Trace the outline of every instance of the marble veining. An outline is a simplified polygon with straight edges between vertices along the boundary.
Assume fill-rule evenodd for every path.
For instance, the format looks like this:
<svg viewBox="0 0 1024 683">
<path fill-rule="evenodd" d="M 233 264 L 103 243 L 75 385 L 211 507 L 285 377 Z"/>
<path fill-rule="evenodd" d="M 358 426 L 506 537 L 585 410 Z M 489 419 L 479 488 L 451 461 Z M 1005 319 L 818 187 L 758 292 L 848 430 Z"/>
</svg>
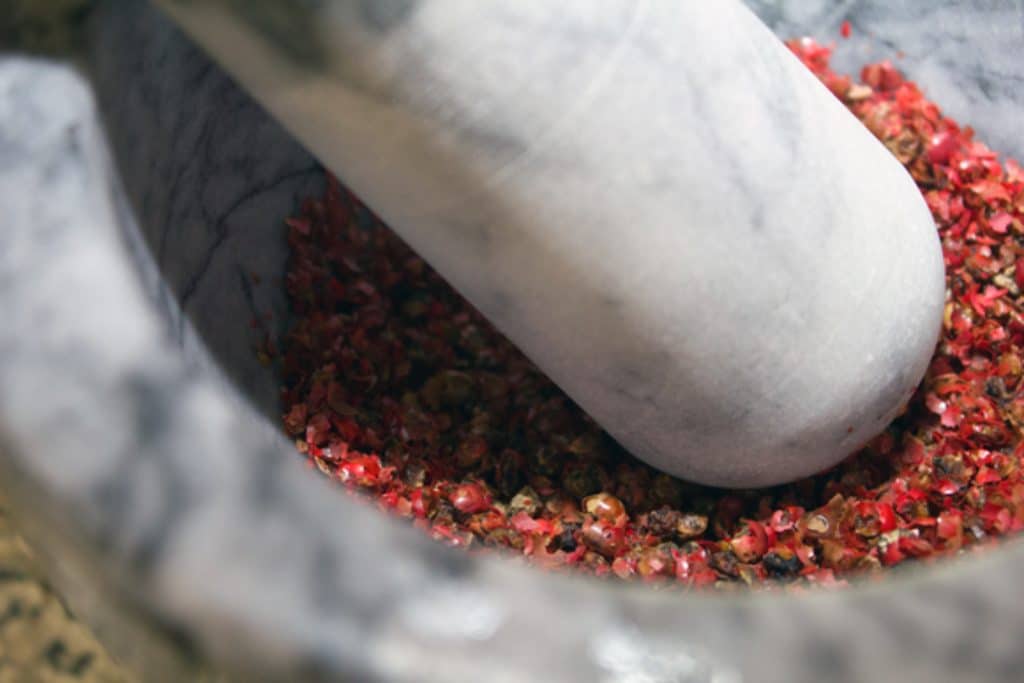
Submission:
<svg viewBox="0 0 1024 683">
<path fill-rule="evenodd" d="M 870 60 L 889 59 L 913 76 L 948 115 L 977 129 L 978 137 L 994 149 L 1019 160 L 1024 157 L 1024 118 L 1019 114 L 1024 106 L 1024 74 L 1020 68 L 1022 56 L 1021 36 L 1024 31 L 1024 2 L 1013 0 L 993 3 L 986 0 L 936 0 L 932 2 L 901 0 L 746 0 L 746 4 L 781 37 L 810 35 L 837 43 L 835 67 L 853 72 Z M 852 30 L 850 39 L 839 38 L 839 25 L 849 20 Z"/>
<path fill-rule="evenodd" d="M 659 593 L 533 572 L 502 559 L 468 556 L 436 546 L 306 473 L 264 412 L 273 412 L 274 383 L 248 352 L 262 333 L 247 327 L 252 311 L 273 310 L 273 287 L 252 289 L 252 304 L 237 271 L 253 268 L 272 281 L 286 256 L 276 226 L 300 196 L 321 182 L 310 158 L 156 12 L 139 1 L 102 6 L 94 17 L 101 47 L 87 60 L 91 82 L 58 64 L 0 57 L 0 200 L 6 223 L 0 234 L 0 472 L 14 509 L 53 568 L 53 576 L 77 612 L 101 625 L 113 648 L 153 680 L 193 680 L 197 661 L 210 662 L 243 680 L 476 681 L 608 681 L 675 683 L 802 683 L 899 680 L 909 683 L 1014 681 L 1024 667 L 1024 609 L 1016 599 L 1024 559 L 1019 540 L 984 555 L 896 573 L 885 583 L 805 596 L 722 597 Z M 907 12 L 971 12 L 972 20 L 942 25 L 950 40 L 970 45 L 978 63 L 1019 75 L 1019 47 L 987 38 L 992 27 L 1019 26 L 1019 3 L 892 3 L 890 28 L 882 2 L 834 3 L 791 1 L 759 4 L 779 32 L 837 24 L 849 11 L 859 25 L 902 47 L 938 30 L 933 22 L 910 23 Z M 1018 126 L 1019 94 L 1011 86 L 956 113 L 1011 150 Z M 970 66 L 938 61 L 917 75 L 927 89 L 972 82 Z M 463 589 L 487 602 L 466 617 L 453 593 Z M 450 628 L 417 617 L 417 606 L 449 611 Z"/>
<path fill-rule="evenodd" d="M 311 156 L 282 133 L 278 125 L 257 108 L 197 51 L 186 52 L 164 78 L 154 81 L 137 77 L 165 59 L 159 56 L 163 44 L 170 39 L 156 15 L 138 16 L 132 28 L 141 43 L 153 42 L 153 53 L 98 51 L 92 68 L 103 71 L 105 82 L 132 84 L 116 91 L 116 106 L 107 106 L 103 112 L 108 127 L 125 132 L 113 140 L 128 199 L 144 213 L 160 219 L 142 223 L 142 231 L 125 231 L 139 258 L 155 260 L 158 268 L 143 267 L 150 296 L 157 301 L 179 343 L 195 350 L 187 356 L 197 361 L 211 356 L 271 420 L 277 417 L 276 379 L 259 364 L 254 351 L 264 335 L 276 341 L 283 332 L 287 316 L 283 293 L 284 235 L 280 220 L 295 208 L 296 198 L 321 191 L 323 177 Z M 199 111 L 216 101 L 226 114 L 223 118 L 167 116 L 170 111 Z M 190 330 L 193 323 L 204 329 L 219 330 L 200 343 Z M 117 40 L 108 24 L 100 24 L 97 31 L 100 42 Z M 208 150 L 216 140 L 217 154 L 181 154 L 182 149 Z M 274 249 L 245 249 L 246 242 L 277 245 Z"/>
<path fill-rule="evenodd" d="M 240 10 L 168 2 L 170 14 L 409 243 L 627 450 L 658 468 L 690 481 L 729 487 L 768 486 L 804 477 L 833 465 L 882 430 L 920 381 L 937 338 L 943 303 L 942 259 L 931 216 L 906 171 L 738 0 L 705 3 L 607 2 L 595 13 L 586 0 L 562 2 L 557 13 L 541 0 L 510 3 L 419 4 L 384 35 L 359 20 L 358 3 L 333 3 L 318 31 L 333 48 L 329 59 L 315 69 L 297 69 L 291 60 L 253 45 L 253 35 L 239 37 Z"/>
</svg>

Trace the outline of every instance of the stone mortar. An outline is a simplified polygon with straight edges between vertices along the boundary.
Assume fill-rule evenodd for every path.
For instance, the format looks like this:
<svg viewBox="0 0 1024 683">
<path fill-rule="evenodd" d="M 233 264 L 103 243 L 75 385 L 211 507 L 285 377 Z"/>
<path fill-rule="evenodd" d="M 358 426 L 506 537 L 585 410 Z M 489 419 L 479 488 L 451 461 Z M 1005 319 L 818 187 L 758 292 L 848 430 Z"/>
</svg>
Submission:
<svg viewBox="0 0 1024 683">
<path fill-rule="evenodd" d="M 1024 548 L 1016 539 L 989 553 L 893 573 L 883 582 L 803 595 L 686 595 L 546 574 L 497 557 L 463 554 L 441 547 L 307 472 L 277 427 L 276 380 L 252 352 L 260 334 L 247 324 L 255 313 L 274 312 L 271 335 L 280 336 L 288 319 L 280 279 L 286 255 L 281 222 L 301 197 L 321 188 L 322 173 L 313 159 L 158 13 L 141 2 L 110 2 L 93 13 L 83 76 L 64 65 L 9 56 L 0 60 L 0 201 L 6 225 L 0 233 L 0 351 L 0 473 L 14 511 L 73 607 L 97 627 L 98 634 L 148 681 L 194 680 L 212 666 L 241 680 L 467 681 L 644 681 L 674 683 L 1017 680 L 1024 665 L 1024 605 L 1015 600 Z M 904 49 L 900 66 L 952 115 L 973 125 L 995 149 L 1021 157 L 1024 147 L 1023 5 L 1019 2 L 764 1 L 749 3 L 781 35 L 837 36 L 838 23 L 849 18 L 856 38 L 843 43 L 837 64 L 845 68 Z M 254 272 L 264 285 L 246 284 Z"/>
</svg>

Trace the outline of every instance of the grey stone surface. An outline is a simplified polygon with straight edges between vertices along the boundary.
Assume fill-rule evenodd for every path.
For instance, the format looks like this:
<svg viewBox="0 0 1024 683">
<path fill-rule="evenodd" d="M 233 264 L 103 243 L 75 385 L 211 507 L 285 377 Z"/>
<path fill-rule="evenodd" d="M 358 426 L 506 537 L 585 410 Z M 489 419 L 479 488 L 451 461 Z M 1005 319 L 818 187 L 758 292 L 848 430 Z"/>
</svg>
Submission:
<svg viewBox="0 0 1024 683">
<path fill-rule="evenodd" d="M 473 681 L 610 681 L 673 683 L 900 681 L 1013 681 L 1024 667 L 1024 606 L 1016 598 L 1024 551 L 1019 540 L 977 556 L 896 573 L 883 583 L 812 595 L 702 596 L 607 584 L 532 571 L 502 558 L 470 556 L 442 548 L 327 485 L 305 469 L 267 416 L 274 413 L 274 387 L 250 351 L 261 335 L 247 326 L 253 309 L 285 314 L 275 291 L 285 252 L 275 227 L 299 197 L 319 183 L 311 159 L 161 17 L 143 4 L 111 3 L 96 16 L 96 51 L 88 65 L 101 119 L 86 81 L 63 66 L 8 57 L 0 61 L 0 306 L 0 474 L 17 512 L 76 610 L 102 626 L 101 635 L 150 680 L 191 680 L 204 660 L 235 672 L 240 680 Z M 1021 118 L 997 113 L 1024 109 L 1019 87 L 969 88 L 975 63 L 988 65 L 1011 80 L 1021 74 L 1020 43 L 1002 42 L 1003 32 L 1020 25 L 1020 3 L 895 3 L 889 25 L 879 3 L 790 2 L 761 6 L 785 33 L 801 28 L 833 31 L 847 7 L 863 31 L 908 49 L 907 69 L 940 97 L 951 82 L 967 94 L 957 115 L 1019 155 Z M 238 274 L 248 268 L 262 273 L 268 289 L 247 292 Z M 943 40 L 926 54 L 909 52 L 941 27 Z M 969 46 L 970 60 L 944 62 L 956 43 Z M 934 20 L 911 23 L 908 11 Z"/>
<path fill-rule="evenodd" d="M 814 35 L 837 43 L 834 65 L 854 73 L 868 60 L 889 59 L 924 86 L 929 96 L 942 105 L 944 111 L 958 120 L 970 123 L 992 148 L 1019 159 L 1024 157 L 1024 118 L 1020 114 L 1024 101 L 1021 37 L 1024 32 L 1024 4 L 1019 0 L 807 0 L 745 0 L 748 5 L 780 36 Z M 839 26 L 845 19 L 851 22 L 851 36 L 847 41 L 839 37 Z"/>
<path fill-rule="evenodd" d="M 289 51 L 262 50 L 243 13 L 213 3 L 164 3 L 183 26 L 410 244 L 631 453 L 666 472 L 703 484 L 737 487 L 768 486 L 808 476 L 833 465 L 879 433 L 903 406 L 926 369 L 940 328 L 944 288 L 940 247 L 929 211 L 905 169 L 738 0 L 651 2 L 562 0 L 556 13 L 546 0 L 415 3 L 383 31 L 350 0 L 324 4 L 317 24 L 327 57 L 313 68 L 298 66 Z"/>
</svg>

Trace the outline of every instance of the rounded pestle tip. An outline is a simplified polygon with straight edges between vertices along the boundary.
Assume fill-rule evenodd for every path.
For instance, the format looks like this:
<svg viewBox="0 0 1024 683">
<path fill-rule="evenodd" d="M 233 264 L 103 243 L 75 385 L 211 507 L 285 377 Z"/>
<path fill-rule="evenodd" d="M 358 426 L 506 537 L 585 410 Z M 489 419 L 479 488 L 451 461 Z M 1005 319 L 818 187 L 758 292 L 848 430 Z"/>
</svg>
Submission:
<svg viewBox="0 0 1024 683">
<path fill-rule="evenodd" d="M 760 487 L 798 479 L 833 465 L 885 428 L 909 398 L 924 373 L 937 341 L 944 300 L 943 260 L 932 217 L 909 175 L 892 156 L 743 5 L 734 0 L 710 3 L 562 2 L 557 13 L 541 0 L 482 3 L 413 3 L 382 26 L 346 3 L 337 3 L 335 20 L 321 27 L 331 53 L 313 69 L 266 44 L 218 6 L 167 4 L 168 11 L 389 224 L 637 458 L 687 480 L 725 487 Z"/>
</svg>

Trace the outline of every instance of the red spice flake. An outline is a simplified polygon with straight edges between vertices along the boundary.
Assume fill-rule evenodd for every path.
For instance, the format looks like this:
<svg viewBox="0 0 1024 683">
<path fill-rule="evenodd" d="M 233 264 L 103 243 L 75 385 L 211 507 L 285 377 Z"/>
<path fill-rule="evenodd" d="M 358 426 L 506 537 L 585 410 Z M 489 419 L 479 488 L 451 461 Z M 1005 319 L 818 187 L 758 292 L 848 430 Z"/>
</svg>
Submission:
<svg viewBox="0 0 1024 683">
<path fill-rule="evenodd" d="M 998 234 L 1005 234 L 1009 228 L 1013 221 L 1013 217 L 1006 211 L 998 211 L 991 216 L 988 221 L 990 229 Z"/>
<path fill-rule="evenodd" d="M 849 20 L 844 20 L 840 27 L 840 33 L 843 38 L 846 39 L 850 37 L 852 32 L 851 28 L 851 24 Z"/>
<path fill-rule="evenodd" d="M 887 91 L 893 91 L 900 86 L 903 81 L 901 73 L 887 60 L 882 62 L 865 66 L 862 70 L 861 75 L 862 82 L 876 91 L 884 90 Z"/>
<path fill-rule="evenodd" d="M 922 385 L 889 429 L 844 463 L 817 477 L 760 492 L 724 492 L 678 481 L 631 458 L 407 247 L 331 177 L 324 198 L 305 200 L 299 215 L 286 221 L 291 259 L 285 283 L 295 321 L 280 359 L 284 429 L 312 465 L 328 476 L 370 496 L 443 543 L 461 547 L 478 543 L 522 555 L 544 568 L 567 567 L 593 575 L 696 587 L 736 585 L 842 586 L 848 579 L 913 559 L 957 553 L 989 538 L 1024 529 L 1024 361 L 1024 168 L 1012 161 L 1002 162 L 965 127 L 948 118 L 889 62 L 866 65 L 858 82 L 829 68 L 831 49 L 805 37 L 787 45 L 908 169 L 936 220 L 946 265 L 948 297 L 940 342 Z"/>
<path fill-rule="evenodd" d="M 602 555 L 614 558 L 627 549 L 625 529 L 606 520 L 597 519 L 587 521 L 582 528 L 582 540 L 586 545 Z"/>
<path fill-rule="evenodd" d="M 749 563 L 758 561 L 764 554 L 769 546 L 769 540 L 764 526 L 755 521 L 747 521 L 739 531 L 730 539 L 730 546 L 732 551 L 741 562 Z"/>
<path fill-rule="evenodd" d="M 490 507 L 490 499 L 481 486 L 474 483 L 467 483 L 459 486 L 451 493 L 449 498 L 451 503 L 456 510 L 466 514 L 470 514 L 482 512 Z"/>
<path fill-rule="evenodd" d="M 930 162 L 934 164 L 948 164 L 953 154 L 959 151 L 961 143 L 958 130 L 945 130 L 934 134 L 929 139 L 927 146 L 927 157 Z M 948 214 L 944 216 L 948 221 Z"/>
</svg>

